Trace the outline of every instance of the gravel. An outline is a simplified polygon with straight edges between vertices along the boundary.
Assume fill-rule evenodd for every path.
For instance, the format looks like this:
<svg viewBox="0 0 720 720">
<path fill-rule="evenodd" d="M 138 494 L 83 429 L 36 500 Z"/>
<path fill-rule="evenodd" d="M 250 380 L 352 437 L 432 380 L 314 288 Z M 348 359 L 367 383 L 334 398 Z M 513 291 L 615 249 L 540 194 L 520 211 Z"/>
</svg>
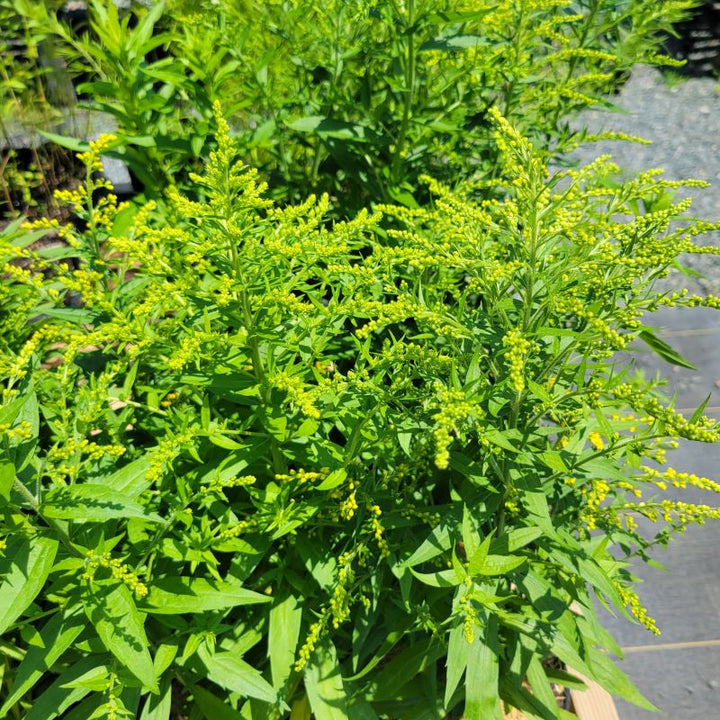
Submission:
<svg viewBox="0 0 720 720">
<path fill-rule="evenodd" d="M 692 213 L 699 218 L 715 221 L 720 219 L 720 94 L 717 81 L 711 78 L 694 78 L 668 83 L 657 69 L 645 66 L 637 66 L 617 97 L 611 98 L 619 111 L 595 110 L 583 113 L 576 123 L 585 126 L 594 134 L 608 129 L 636 135 L 651 141 L 652 145 L 612 141 L 590 143 L 573 153 L 573 157 L 585 163 L 602 154 L 611 154 L 618 165 L 626 172 L 633 173 L 652 168 L 663 168 L 668 179 L 677 180 L 691 178 L 709 181 L 713 186 L 707 189 L 683 189 L 680 195 L 693 197 Z M 684 259 L 685 265 L 703 274 L 704 278 L 694 278 L 675 273 L 665 281 L 671 289 L 688 288 L 690 292 L 720 294 L 720 258 L 694 255 Z M 698 238 L 701 244 L 720 246 L 720 232 L 714 232 Z"/>
</svg>

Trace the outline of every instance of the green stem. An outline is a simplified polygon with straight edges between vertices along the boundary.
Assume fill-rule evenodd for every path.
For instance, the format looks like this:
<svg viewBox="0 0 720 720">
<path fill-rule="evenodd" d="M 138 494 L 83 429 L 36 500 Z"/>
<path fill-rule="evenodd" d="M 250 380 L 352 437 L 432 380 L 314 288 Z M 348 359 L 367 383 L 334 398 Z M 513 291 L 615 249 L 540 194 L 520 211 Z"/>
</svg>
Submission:
<svg viewBox="0 0 720 720">
<path fill-rule="evenodd" d="M 19 478 L 15 478 L 14 483 L 14 488 L 32 508 L 35 512 L 39 512 L 39 502 Z"/>
<path fill-rule="evenodd" d="M 261 395 L 264 406 L 268 407 L 270 403 L 270 394 L 271 390 L 267 382 L 267 376 L 261 354 L 258 339 L 255 328 L 255 320 L 253 316 L 248 295 L 243 285 L 240 294 L 240 298 L 243 315 L 247 328 L 249 345 L 254 376 L 261 389 Z M 273 465 L 274 473 L 285 473 L 286 465 L 276 439 L 270 435 L 270 447 Z M 231 244 L 231 252 L 233 256 L 233 263 L 235 268 L 235 277 L 240 283 L 239 259 L 236 248 Z"/>
</svg>

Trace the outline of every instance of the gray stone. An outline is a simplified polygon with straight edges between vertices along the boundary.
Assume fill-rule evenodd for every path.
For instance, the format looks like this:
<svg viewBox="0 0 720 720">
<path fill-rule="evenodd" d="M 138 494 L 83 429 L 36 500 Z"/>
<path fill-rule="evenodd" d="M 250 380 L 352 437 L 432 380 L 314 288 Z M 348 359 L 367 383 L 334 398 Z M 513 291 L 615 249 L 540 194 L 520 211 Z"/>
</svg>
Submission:
<svg viewBox="0 0 720 720">
<path fill-rule="evenodd" d="M 620 720 L 711 720 L 720 717 L 720 693 L 717 688 L 720 681 L 720 647 L 692 647 L 631 653 L 621 664 L 621 668 L 630 675 L 646 697 L 660 709 L 659 713 L 650 712 L 616 699 Z"/>
<path fill-rule="evenodd" d="M 101 134 L 114 132 L 117 128 L 117 122 L 112 115 L 75 107 L 59 109 L 55 118 L 48 118 L 44 129 L 55 134 L 87 141 L 97 139 Z M 37 131 L 42 128 L 24 127 L 14 125 L 9 127 L 7 136 L 0 135 L 0 149 L 10 147 L 15 149 L 37 147 L 50 141 Z M 128 168 L 119 158 L 103 158 L 103 174 L 113 185 L 117 193 L 121 195 L 132 194 L 134 190 Z"/>
</svg>

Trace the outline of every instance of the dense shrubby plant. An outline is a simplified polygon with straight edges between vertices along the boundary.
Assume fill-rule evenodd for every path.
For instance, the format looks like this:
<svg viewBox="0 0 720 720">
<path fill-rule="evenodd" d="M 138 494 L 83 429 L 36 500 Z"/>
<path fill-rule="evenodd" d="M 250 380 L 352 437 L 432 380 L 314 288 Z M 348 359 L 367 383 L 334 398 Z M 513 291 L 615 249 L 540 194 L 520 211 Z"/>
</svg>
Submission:
<svg viewBox="0 0 720 720">
<path fill-rule="evenodd" d="M 304 199 L 307 189 L 330 192 L 346 210 L 376 200 L 410 204 L 428 199 L 418 178 L 428 172 L 438 179 L 470 178 L 476 171 L 482 176 L 496 165 L 488 109 L 495 104 L 527 135 L 555 151 L 564 151 L 575 139 L 567 121 L 579 110 L 603 102 L 635 62 L 670 63 L 656 52 L 662 36 L 695 3 L 600 0 L 503 0 L 499 2 L 449 2 L 445 0 L 408 0 L 404 2 L 332 1 L 322 4 L 301 1 L 232 3 L 221 0 L 212 12 L 197 12 L 197 3 L 170 2 L 169 15 L 203 28 L 203 36 L 220 12 L 226 27 L 217 39 L 237 61 L 238 93 L 247 108 L 233 113 L 252 164 L 272 170 L 271 187 L 283 188 L 292 200 Z M 191 16 L 177 12 L 185 5 L 193 9 Z"/>
<path fill-rule="evenodd" d="M 308 192 L 329 192 L 346 216 L 372 201 L 414 204 L 428 199 L 419 177 L 428 172 L 440 180 L 481 176 L 496 165 L 488 111 L 494 104 L 531 139 L 559 154 L 578 139 L 567 123 L 576 111 L 599 103 L 636 62 L 673 63 L 656 52 L 663 34 L 695 4 L 695 0 L 507 0 L 491 3 L 414 0 L 381 3 L 362 0 L 259 2 L 252 0 L 153 3 L 150 11 L 141 3 L 132 3 L 133 15 L 120 16 L 112 1 L 92 0 L 88 32 L 79 36 L 50 13 L 35 25 L 63 43 L 90 107 L 111 113 L 119 120 L 117 153 L 123 157 L 151 196 L 161 191 L 169 179 L 189 190 L 186 171 L 195 169 L 212 129 L 212 102 L 221 100 L 239 141 L 244 159 L 261 170 L 278 200 L 303 202 Z"/>
<path fill-rule="evenodd" d="M 541 154 L 492 108 L 492 141 L 501 163 L 494 178 L 451 189 L 426 177 L 432 203 L 420 209 L 386 205 L 331 225 L 327 195 L 283 208 L 270 202 L 256 172 L 241 164 L 221 118 L 217 146 L 203 175 L 193 175 L 202 203 L 174 191 L 167 211 L 152 202 L 135 212 L 102 189 L 92 172 L 116 140 L 102 137 L 82 158 L 89 172 L 85 187 L 61 197 L 75 207 L 78 223 L 56 228 L 68 245 L 53 255 L 31 243 L 50 221 L 7 230 L 3 236 L 2 344 L 0 629 L 7 668 L 0 693 L 0 718 L 13 713 L 31 720 L 137 717 L 147 720 L 180 716 L 238 718 L 498 718 L 512 705 L 533 718 L 570 717 L 556 703 L 548 682 L 572 683 L 576 670 L 632 702 L 648 705 L 606 654 L 621 651 L 597 620 L 599 603 L 654 629 L 637 596 L 629 564 L 689 525 L 720 516 L 720 510 L 666 497 L 668 486 L 720 490 L 715 482 L 665 467 L 665 453 L 678 438 L 716 443 L 720 429 L 699 410 L 690 420 L 675 412 L 655 381 L 646 381 L 627 364 L 635 341 L 643 341 L 670 361 L 684 362 L 643 323 L 644 313 L 669 305 L 720 307 L 720 299 L 659 292 L 655 285 L 683 252 L 717 252 L 693 244 L 708 223 L 682 221 L 690 202 L 657 203 L 680 186 L 651 171 L 619 184 L 607 156 L 581 169 L 549 175 Z M 558 657 L 569 671 L 543 662 Z"/>
</svg>

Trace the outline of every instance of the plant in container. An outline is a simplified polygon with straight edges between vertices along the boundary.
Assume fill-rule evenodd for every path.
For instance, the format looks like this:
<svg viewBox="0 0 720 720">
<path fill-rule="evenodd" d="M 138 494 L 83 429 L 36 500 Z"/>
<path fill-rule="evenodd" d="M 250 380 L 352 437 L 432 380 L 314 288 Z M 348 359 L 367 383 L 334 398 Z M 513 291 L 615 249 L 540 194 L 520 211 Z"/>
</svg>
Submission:
<svg viewBox="0 0 720 720">
<path fill-rule="evenodd" d="M 345 222 L 329 222 L 326 195 L 280 209 L 269 201 L 255 171 L 241 165 L 218 107 L 218 145 L 202 175 L 192 175 L 200 202 L 171 190 L 168 202 L 135 210 L 99 193 L 92 171 L 115 140 L 103 137 L 81 156 L 88 172 L 86 189 L 62 195 L 83 222 L 56 228 L 68 242 L 63 251 L 33 250 L 31 242 L 51 221 L 3 233 L 0 447 L 0 634 L 7 665 L 0 688 L 0 718 L 18 712 L 29 720 L 100 717 L 194 717 L 326 719 L 501 718 L 513 708 L 532 719 L 573 717 L 557 703 L 553 685 L 578 685 L 576 672 L 628 701 L 651 707 L 610 658 L 622 651 L 597 618 L 601 604 L 656 632 L 638 596 L 629 566 L 690 524 L 720 517 L 717 507 L 686 502 L 667 490 L 692 486 L 716 493 L 720 484 L 664 465 L 676 441 L 718 442 L 720 428 L 699 409 L 690 419 L 675 411 L 657 381 L 643 379 L 626 359 L 641 342 L 671 362 L 684 361 L 644 323 L 644 315 L 664 305 L 720 307 L 720 299 L 665 292 L 656 285 L 683 253 L 718 252 L 694 242 L 712 224 L 685 220 L 689 200 L 654 209 L 651 200 L 685 185 L 649 171 L 620 183 L 608 156 L 580 169 L 549 174 L 542 155 L 493 108 L 493 141 L 501 163 L 493 176 L 452 189 L 427 177 L 428 207 L 377 206 Z"/>
</svg>

